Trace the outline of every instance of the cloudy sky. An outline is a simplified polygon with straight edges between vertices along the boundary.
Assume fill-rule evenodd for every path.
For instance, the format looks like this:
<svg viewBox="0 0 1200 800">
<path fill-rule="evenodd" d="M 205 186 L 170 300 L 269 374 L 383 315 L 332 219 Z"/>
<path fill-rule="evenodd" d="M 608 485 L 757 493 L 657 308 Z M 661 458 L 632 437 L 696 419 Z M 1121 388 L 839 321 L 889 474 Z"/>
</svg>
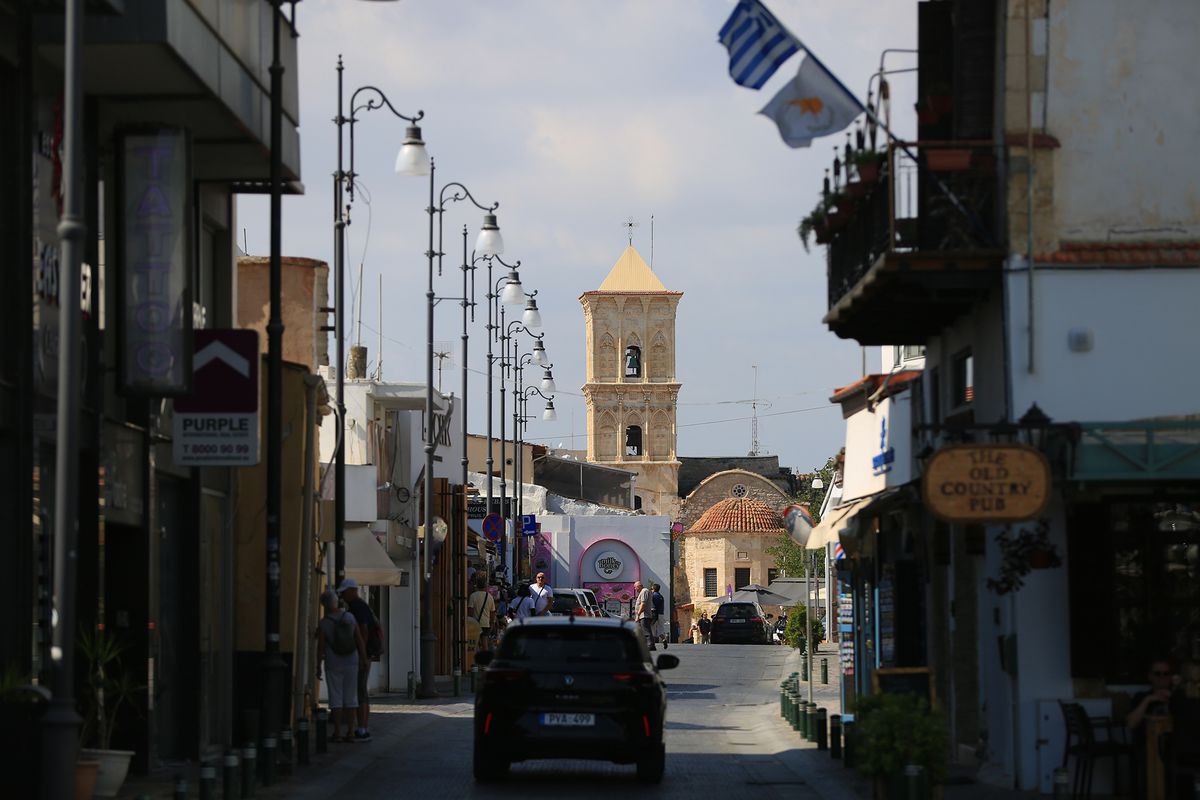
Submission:
<svg viewBox="0 0 1200 800">
<path fill-rule="evenodd" d="M 844 135 L 817 140 L 811 149 L 791 149 L 782 142 L 773 123 L 756 113 L 797 70 L 802 58 L 794 55 L 759 92 L 734 85 L 717 32 L 735 5 L 731 0 L 409 0 L 391 3 L 310 0 L 299 5 L 302 169 L 307 195 L 284 198 L 284 253 L 332 261 L 331 176 L 336 164 L 336 59 L 344 54 L 346 95 L 361 85 L 376 85 L 405 113 L 424 109 L 423 134 L 437 163 L 437 185 L 460 180 L 484 203 L 498 202 L 507 260 L 520 259 L 526 292 L 536 288 L 556 381 L 558 422 L 531 421 L 527 438 L 553 446 L 585 448 L 584 333 L 579 294 L 598 287 L 625 247 L 632 216 L 634 245 L 649 262 L 654 217 L 653 268 L 669 289 L 682 291 L 677 330 L 680 395 L 678 453 L 687 456 L 744 455 L 751 445 L 751 400 L 757 398 L 761 450 L 802 471 L 821 464 L 842 445 L 844 430 L 838 408 L 827 403 L 832 389 L 860 377 L 863 355 L 855 343 L 838 339 L 820 322 L 827 305 L 824 255 L 817 246 L 805 254 L 794 229 L 816 202 L 822 177 Z M 391 168 L 405 124 L 384 112 L 365 113 L 356 127 L 356 167 L 363 190 L 353 210 L 347 252 L 350 286 L 363 274 L 361 335 L 374 369 L 381 330 L 384 379 L 422 381 L 424 376 L 428 180 L 396 177 Z M 915 48 L 916 3 L 909 0 L 766 0 L 768 7 L 862 99 L 885 48 Z M 462 225 L 470 226 L 472 244 L 482 216 L 474 207 L 458 202 L 445 215 L 447 273 L 437 281 L 438 295 L 459 296 L 458 251 Z M 484 283 L 479 276 L 476 321 L 471 327 L 471 430 L 485 431 Z M 459 392 L 461 312 L 456 302 L 438 305 L 435 340 L 453 355 L 444 362 L 443 389 Z M 267 255 L 269 235 L 266 198 L 246 197 L 238 205 L 250 254 Z M 912 73 L 892 76 L 897 134 L 912 132 Z M 913 66 L 912 54 L 888 55 L 889 70 Z M 879 355 L 870 351 L 868 367 L 877 370 Z"/>
</svg>

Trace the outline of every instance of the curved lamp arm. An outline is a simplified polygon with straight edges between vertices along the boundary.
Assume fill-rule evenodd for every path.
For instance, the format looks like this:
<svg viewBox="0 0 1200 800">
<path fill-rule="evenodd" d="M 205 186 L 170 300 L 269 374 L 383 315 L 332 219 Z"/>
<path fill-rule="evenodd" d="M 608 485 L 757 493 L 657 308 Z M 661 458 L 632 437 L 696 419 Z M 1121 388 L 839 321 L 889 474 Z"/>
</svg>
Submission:
<svg viewBox="0 0 1200 800">
<path fill-rule="evenodd" d="M 357 88 L 350 98 L 350 117 L 341 121 L 350 122 L 349 141 L 349 172 L 342 176 L 346 183 L 346 189 L 351 203 L 354 201 L 354 180 L 357 174 L 354 167 L 355 159 L 355 125 L 359 111 L 370 111 L 382 108 L 386 108 L 395 116 L 415 126 L 424 116 L 423 110 L 418 110 L 415 116 L 409 116 L 398 111 L 382 91 L 374 86 L 368 85 Z M 372 92 L 374 96 L 369 97 L 365 103 L 357 104 L 358 95 L 363 92 Z M 415 128 L 417 132 L 419 140 L 419 128 Z"/>
<path fill-rule="evenodd" d="M 480 203 L 461 182 L 451 182 L 444 185 L 439 194 L 439 202 L 438 211 L 443 212 L 447 203 L 464 200 L 468 200 L 479 209 L 488 213 L 495 211 L 500 205 L 498 201 L 489 206 Z M 446 191 L 453 188 L 454 192 L 448 196 Z"/>
</svg>

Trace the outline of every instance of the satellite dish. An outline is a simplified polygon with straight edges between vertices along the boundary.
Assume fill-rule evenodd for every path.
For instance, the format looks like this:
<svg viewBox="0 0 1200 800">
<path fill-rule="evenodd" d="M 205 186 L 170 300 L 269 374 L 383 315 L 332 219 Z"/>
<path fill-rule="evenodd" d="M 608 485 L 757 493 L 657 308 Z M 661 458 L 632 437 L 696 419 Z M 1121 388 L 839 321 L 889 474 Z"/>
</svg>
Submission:
<svg viewBox="0 0 1200 800">
<path fill-rule="evenodd" d="M 783 511 L 783 516 L 787 533 L 794 542 L 801 547 L 806 547 L 811 534 L 814 522 L 807 506 L 795 504 L 787 506 Z"/>
</svg>

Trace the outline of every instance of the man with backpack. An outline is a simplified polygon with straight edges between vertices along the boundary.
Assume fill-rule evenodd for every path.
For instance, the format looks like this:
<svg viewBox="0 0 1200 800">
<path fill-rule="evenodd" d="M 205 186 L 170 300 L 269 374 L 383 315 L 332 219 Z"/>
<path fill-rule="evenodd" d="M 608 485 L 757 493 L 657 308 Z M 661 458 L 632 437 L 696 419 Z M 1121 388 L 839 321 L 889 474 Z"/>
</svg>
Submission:
<svg viewBox="0 0 1200 800">
<path fill-rule="evenodd" d="M 382 627 L 368 605 L 359 595 L 357 582 L 351 578 L 346 578 L 338 588 L 338 593 L 357 622 L 358 630 L 364 643 L 365 657 L 360 660 L 358 667 L 357 700 L 357 727 L 353 733 L 354 741 L 367 743 L 372 738 L 368 728 L 369 718 L 368 680 L 372 661 L 380 660 L 383 650 L 383 636 Z"/>
<path fill-rule="evenodd" d="M 357 683 L 360 662 L 367 660 L 365 646 L 355 618 L 350 612 L 339 608 L 337 598 L 333 592 L 325 591 L 320 598 L 324 614 L 318 625 L 318 667 L 317 676 L 319 681 L 323 666 L 331 712 L 332 742 L 354 742 L 352 733 L 358 704 Z"/>
</svg>

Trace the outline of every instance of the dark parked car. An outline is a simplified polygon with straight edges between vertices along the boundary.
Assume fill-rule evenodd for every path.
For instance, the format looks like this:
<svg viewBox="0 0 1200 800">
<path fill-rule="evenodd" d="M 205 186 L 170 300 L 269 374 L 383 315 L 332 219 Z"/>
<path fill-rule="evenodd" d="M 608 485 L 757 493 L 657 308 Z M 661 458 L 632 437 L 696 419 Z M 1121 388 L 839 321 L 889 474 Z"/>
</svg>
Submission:
<svg viewBox="0 0 1200 800">
<path fill-rule="evenodd" d="M 744 643 L 766 644 L 770 643 L 769 620 L 772 615 L 766 615 L 757 603 L 749 602 L 725 602 L 720 605 L 712 618 L 710 641 L 714 644 L 739 642 Z"/>
<path fill-rule="evenodd" d="M 653 663 L 643 637 L 631 623 L 613 619 L 568 616 L 528 618 L 508 626 L 495 652 L 477 654 L 476 663 L 486 666 L 475 698 L 473 776 L 481 782 L 501 776 L 512 762 L 533 758 L 584 758 L 636 764 L 639 780 L 660 782 L 665 767 L 664 726 L 667 692 L 657 670 L 677 667 L 678 657 L 664 653 Z"/>
</svg>

